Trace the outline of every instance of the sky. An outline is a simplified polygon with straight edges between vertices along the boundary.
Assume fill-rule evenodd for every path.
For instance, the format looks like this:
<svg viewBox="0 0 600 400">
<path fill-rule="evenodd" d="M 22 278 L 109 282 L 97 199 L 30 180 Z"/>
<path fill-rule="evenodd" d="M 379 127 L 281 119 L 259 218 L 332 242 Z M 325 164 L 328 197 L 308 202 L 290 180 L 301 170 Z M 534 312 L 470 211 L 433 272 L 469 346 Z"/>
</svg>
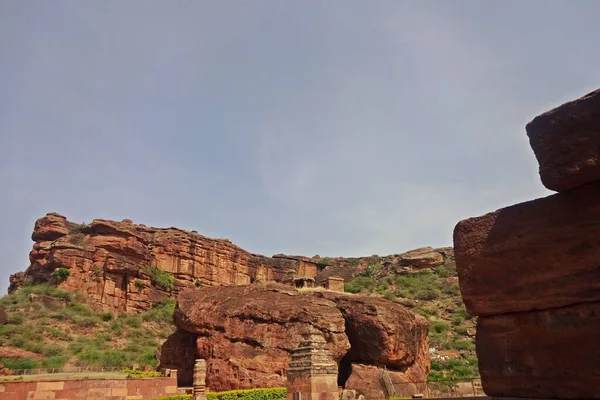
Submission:
<svg viewBox="0 0 600 400">
<path fill-rule="evenodd" d="M 473 1 L 331 0 L 178 1 L 174 2 L 143 0 L 66 1 L 2 0 L 0 8 L 0 291 L 5 292 L 10 274 L 27 268 L 34 221 L 49 212 L 59 212 L 75 222 L 90 222 L 93 218 L 128 219 L 147 225 L 195 230 L 209 237 L 226 238 L 251 252 L 269 255 L 277 253 L 330 256 L 352 256 L 400 253 L 420 246 L 452 246 L 452 230 L 459 220 L 550 194 L 540 183 L 537 164 L 524 128 L 535 115 L 599 88 L 599 2 L 538 0 Z"/>
</svg>

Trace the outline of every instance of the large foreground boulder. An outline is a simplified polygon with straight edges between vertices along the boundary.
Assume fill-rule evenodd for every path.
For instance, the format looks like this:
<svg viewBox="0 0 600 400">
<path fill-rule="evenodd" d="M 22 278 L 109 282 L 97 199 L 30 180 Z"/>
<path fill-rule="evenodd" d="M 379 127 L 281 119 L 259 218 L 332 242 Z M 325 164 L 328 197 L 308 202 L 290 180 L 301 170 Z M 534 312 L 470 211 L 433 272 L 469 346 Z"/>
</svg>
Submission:
<svg viewBox="0 0 600 400">
<path fill-rule="evenodd" d="M 425 381 L 429 370 L 429 360 L 427 340 L 428 321 L 395 303 L 379 297 L 363 296 L 319 290 L 297 290 L 291 287 L 272 283 L 256 283 L 250 286 L 193 289 L 180 293 L 175 314 L 175 322 L 179 330 L 196 335 L 197 357 L 207 359 L 207 385 L 212 391 L 260 387 L 285 386 L 287 369 L 291 360 L 291 352 L 301 343 L 302 335 L 315 328 L 320 332 L 326 341 L 326 348 L 340 366 L 339 384 L 343 386 L 347 380 L 358 381 L 353 376 L 352 365 L 360 364 L 391 369 L 405 381 Z M 161 366 L 168 368 L 190 368 L 173 362 L 168 349 L 163 347 L 161 354 Z M 354 385 L 354 389 L 361 390 L 361 385 Z"/>
<path fill-rule="evenodd" d="M 562 191 L 569 190 L 600 179 L 600 89 L 581 98 L 564 104 L 534 118 L 526 127 L 530 142 L 539 163 L 539 171 L 542 182 L 549 190 Z"/>
<path fill-rule="evenodd" d="M 471 218 L 458 223 L 454 232 L 455 255 L 461 290 L 467 310 L 473 315 L 490 315 L 553 308 L 583 302 L 600 301 L 600 201 L 600 182 L 570 191 L 504 208 L 480 217 Z"/>
<path fill-rule="evenodd" d="M 508 314 L 479 318 L 478 322 L 476 342 L 483 388 L 487 396 L 514 397 L 551 398 L 571 399 L 600 398 L 600 375 L 598 371 L 600 359 L 600 346 L 598 346 L 598 333 L 600 329 L 600 303 L 594 302 L 547 310 L 532 312 Z"/>
</svg>

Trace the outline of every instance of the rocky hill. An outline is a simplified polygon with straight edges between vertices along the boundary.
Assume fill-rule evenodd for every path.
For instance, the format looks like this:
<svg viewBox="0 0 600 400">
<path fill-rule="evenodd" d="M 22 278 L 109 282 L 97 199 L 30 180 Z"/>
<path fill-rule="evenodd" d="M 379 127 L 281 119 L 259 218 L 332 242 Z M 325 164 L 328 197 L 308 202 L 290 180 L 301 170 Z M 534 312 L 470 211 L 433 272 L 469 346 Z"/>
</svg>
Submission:
<svg viewBox="0 0 600 400">
<path fill-rule="evenodd" d="M 57 213 L 50 213 L 36 222 L 32 236 L 34 243 L 30 256 L 30 265 L 25 271 L 11 276 L 10 295 L 1 300 L 8 310 L 8 324 L 0 327 L 0 338 L 11 348 L 37 352 L 36 365 L 57 365 L 56 354 L 60 365 L 157 365 L 156 351 L 164 339 L 173 332 L 172 313 L 177 295 L 186 289 L 205 288 L 213 286 L 238 286 L 262 282 L 278 282 L 290 286 L 298 276 L 323 285 L 330 276 L 344 277 L 346 292 L 388 299 L 427 318 L 430 324 L 429 335 L 431 362 L 430 379 L 453 379 L 477 376 L 477 362 L 473 350 L 474 322 L 464 310 L 458 287 L 452 248 L 423 248 L 396 255 L 352 258 L 308 257 L 280 255 L 269 257 L 250 253 L 224 239 L 211 239 L 196 233 L 173 228 L 162 229 L 135 224 L 128 220 L 119 222 L 97 219 L 88 224 L 73 223 Z M 32 348 L 30 334 L 43 338 L 42 343 L 56 349 Z M 112 348 L 125 352 L 125 356 L 112 355 L 110 360 L 105 359 L 102 350 Z M 146 332 L 147 340 L 140 345 L 139 328 Z M 52 299 L 60 301 L 59 309 L 49 309 L 56 306 Z M 38 302 L 40 293 L 45 300 Z M 130 345 L 127 338 L 137 342 Z"/>
</svg>

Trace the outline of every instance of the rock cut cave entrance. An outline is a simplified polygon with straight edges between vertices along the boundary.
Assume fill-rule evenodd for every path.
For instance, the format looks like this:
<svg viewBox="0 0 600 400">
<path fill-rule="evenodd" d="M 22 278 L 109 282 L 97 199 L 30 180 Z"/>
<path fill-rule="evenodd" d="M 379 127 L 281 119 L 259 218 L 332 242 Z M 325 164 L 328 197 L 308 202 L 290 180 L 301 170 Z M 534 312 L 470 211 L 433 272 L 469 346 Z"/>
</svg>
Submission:
<svg viewBox="0 0 600 400">
<path fill-rule="evenodd" d="M 346 383 L 350 376 L 352 372 L 352 362 L 349 356 L 350 355 L 350 351 L 339 361 L 337 383 L 338 387 L 345 388 Z"/>
</svg>

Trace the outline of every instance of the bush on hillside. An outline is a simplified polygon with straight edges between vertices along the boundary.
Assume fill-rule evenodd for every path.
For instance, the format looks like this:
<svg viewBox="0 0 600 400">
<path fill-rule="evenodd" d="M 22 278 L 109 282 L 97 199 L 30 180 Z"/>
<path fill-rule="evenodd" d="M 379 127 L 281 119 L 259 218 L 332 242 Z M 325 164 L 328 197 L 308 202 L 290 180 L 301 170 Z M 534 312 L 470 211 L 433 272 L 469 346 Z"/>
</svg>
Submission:
<svg viewBox="0 0 600 400">
<path fill-rule="evenodd" d="M 32 369 L 39 368 L 39 364 L 36 360 L 29 358 L 0 358 L 0 364 L 4 365 L 7 368 L 13 371 L 28 369 Z"/>
<path fill-rule="evenodd" d="M 54 282 L 58 284 L 64 282 L 70 275 L 69 269 L 65 267 L 59 267 L 54 270 L 51 274 L 51 276 Z"/>
<path fill-rule="evenodd" d="M 174 290 L 175 278 L 171 273 L 162 270 L 156 267 L 146 266 L 143 269 L 150 277 L 152 283 L 159 288 L 166 290 Z"/>
</svg>

